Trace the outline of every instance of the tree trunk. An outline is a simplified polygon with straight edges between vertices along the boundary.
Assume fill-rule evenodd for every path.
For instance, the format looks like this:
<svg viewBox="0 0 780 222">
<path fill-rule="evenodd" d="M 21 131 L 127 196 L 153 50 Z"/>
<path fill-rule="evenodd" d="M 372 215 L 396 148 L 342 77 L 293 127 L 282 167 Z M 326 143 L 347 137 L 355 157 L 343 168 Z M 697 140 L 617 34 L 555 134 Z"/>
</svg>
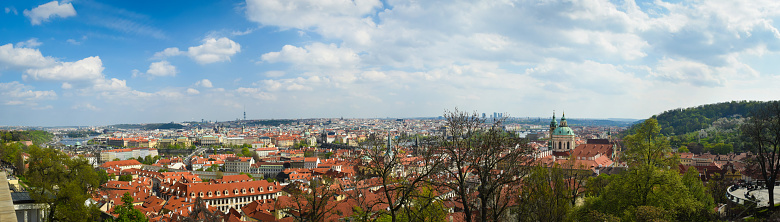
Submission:
<svg viewBox="0 0 780 222">
<path fill-rule="evenodd" d="M 774 189 L 775 179 L 773 178 L 769 181 L 767 181 L 767 184 L 766 184 L 768 192 L 769 205 L 768 207 L 769 211 L 773 211 L 775 203 L 774 202 Z"/>
<path fill-rule="evenodd" d="M 56 207 L 53 203 L 49 205 L 51 206 L 50 207 L 48 215 L 45 216 L 49 219 L 46 220 L 50 222 L 56 221 L 54 219 L 54 214 Z"/>
<path fill-rule="evenodd" d="M 465 214 L 464 217 L 466 222 L 473 222 L 473 217 L 472 219 L 470 204 L 469 206 L 468 201 L 466 198 L 468 194 L 465 189 L 465 183 L 458 187 L 461 189 L 462 205 L 463 203 L 464 213 Z"/>
</svg>

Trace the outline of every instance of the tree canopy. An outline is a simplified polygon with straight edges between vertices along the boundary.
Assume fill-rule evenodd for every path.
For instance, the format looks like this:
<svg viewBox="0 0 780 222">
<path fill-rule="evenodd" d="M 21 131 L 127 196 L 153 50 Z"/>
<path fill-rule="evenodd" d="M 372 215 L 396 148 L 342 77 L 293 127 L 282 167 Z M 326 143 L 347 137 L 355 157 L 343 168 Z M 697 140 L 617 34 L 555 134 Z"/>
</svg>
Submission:
<svg viewBox="0 0 780 222">
<path fill-rule="evenodd" d="M 114 219 L 108 221 L 119 222 L 147 222 L 148 220 L 146 216 L 140 210 L 133 208 L 133 199 L 129 192 L 125 192 L 121 198 L 122 204 L 115 207 L 114 212 L 118 216 Z"/>
<path fill-rule="evenodd" d="M 99 175 L 88 161 L 82 158 L 71 158 L 55 149 L 49 148 L 40 148 L 36 146 L 30 146 L 29 168 L 25 173 L 31 197 L 37 202 L 48 206 L 47 221 L 95 221 L 99 216 L 99 211 L 95 205 L 88 206 L 84 203 L 90 198 L 90 193 L 98 188 L 100 184 L 100 179 Z"/>
<path fill-rule="evenodd" d="M 576 208 L 572 216 L 576 220 L 584 221 L 620 219 L 630 221 L 709 221 L 713 216 L 711 211 L 714 207 L 714 201 L 698 177 L 699 173 L 693 167 L 689 168 L 687 173 L 683 176 L 679 174 L 676 159 L 664 138 L 660 135 L 660 131 L 656 119 L 648 119 L 641 124 L 635 134 L 626 137 L 624 141 L 628 149 L 625 153 L 625 160 L 629 166 L 628 170 L 624 173 L 612 176 L 600 176 L 589 181 L 595 185 L 604 187 L 590 190 L 584 205 Z"/>
</svg>

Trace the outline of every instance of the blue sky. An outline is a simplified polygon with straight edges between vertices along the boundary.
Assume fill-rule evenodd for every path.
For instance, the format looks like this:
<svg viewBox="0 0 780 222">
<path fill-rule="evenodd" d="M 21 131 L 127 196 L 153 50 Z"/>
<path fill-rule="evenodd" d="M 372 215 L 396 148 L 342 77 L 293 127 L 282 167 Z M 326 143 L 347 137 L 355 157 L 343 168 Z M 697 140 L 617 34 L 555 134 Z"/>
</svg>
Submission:
<svg viewBox="0 0 780 222">
<path fill-rule="evenodd" d="M 545 1 L 490 0 L 486 1 L 324 0 L 173 1 L 73 1 L 2 1 L 0 19 L 0 125 L 99 125 L 125 123 L 240 119 L 245 106 L 249 119 L 333 117 L 401 117 L 440 116 L 446 109 L 475 110 L 479 112 L 504 112 L 517 117 L 550 115 L 553 109 L 567 111 L 571 118 L 645 118 L 665 110 L 733 100 L 775 100 L 780 98 L 780 55 L 780 32 L 777 28 L 780 1 L 607 1 L 603 0 Z"/>
</svg>

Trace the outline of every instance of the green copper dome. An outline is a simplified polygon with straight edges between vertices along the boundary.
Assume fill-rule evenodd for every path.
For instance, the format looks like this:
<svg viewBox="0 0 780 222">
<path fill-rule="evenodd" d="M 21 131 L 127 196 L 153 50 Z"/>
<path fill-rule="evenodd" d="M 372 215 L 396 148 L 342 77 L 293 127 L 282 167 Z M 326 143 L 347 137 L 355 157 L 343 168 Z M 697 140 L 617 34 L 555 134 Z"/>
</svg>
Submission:
<svg viewBox="0 0 780 222">
<path fill-rule="evenodd" d="M 572 129 L 568 127 L 558 127 L 554 130 L 553 135 L 575 135 Z"/>
</svg>

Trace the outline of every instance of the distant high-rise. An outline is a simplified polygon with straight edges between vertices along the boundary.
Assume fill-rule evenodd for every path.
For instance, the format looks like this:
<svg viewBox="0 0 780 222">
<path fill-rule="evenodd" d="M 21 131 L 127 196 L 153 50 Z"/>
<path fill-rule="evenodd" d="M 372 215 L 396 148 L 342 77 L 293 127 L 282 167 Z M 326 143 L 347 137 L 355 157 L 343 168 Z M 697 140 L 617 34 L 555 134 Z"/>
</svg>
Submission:
<svg viewBox="0 0 780 222">
<path fill-rule="evenodd" d="M 486 114 L 484 113 L 482 113 L 482 118 L 485 119 L 486 118 Z"/>
</svg>

